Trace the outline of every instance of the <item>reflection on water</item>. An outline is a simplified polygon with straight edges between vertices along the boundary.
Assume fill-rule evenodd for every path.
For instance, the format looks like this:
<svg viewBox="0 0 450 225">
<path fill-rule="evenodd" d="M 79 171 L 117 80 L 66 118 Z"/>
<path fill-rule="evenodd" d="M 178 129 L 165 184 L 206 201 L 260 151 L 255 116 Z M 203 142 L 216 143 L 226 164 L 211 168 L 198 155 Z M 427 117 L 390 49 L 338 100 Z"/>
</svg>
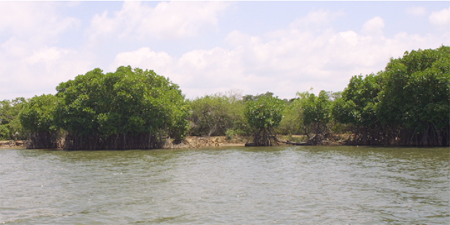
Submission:
<svg viewBox="0 0 450 225">
<path fill-rule="evenodd" d="M 244 148 L 224 148 L 185 150 L 80 151 L 0 150 L 0 223 L 13 224 L 64 224 L 185 223 L 218 224 L 294 223 L 315 224 L 378 224 L 382 223 L 409 224 L 450 224 L 450 183 L 449 179 L 450 163 L 450 151 L 446 148 L 387 148 L 328 146 L 303 146 L 298 147 Z"/>
</svg>

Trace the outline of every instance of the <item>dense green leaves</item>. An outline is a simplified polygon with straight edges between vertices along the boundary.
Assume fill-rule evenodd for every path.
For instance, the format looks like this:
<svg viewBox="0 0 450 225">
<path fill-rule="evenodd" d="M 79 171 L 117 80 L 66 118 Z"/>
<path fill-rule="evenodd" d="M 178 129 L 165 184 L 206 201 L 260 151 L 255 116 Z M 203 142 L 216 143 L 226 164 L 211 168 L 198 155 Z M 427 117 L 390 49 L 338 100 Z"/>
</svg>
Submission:
<svg viewBox="0 0 450 225">
<path fill-rule="evenodd" d="M 297 98 L 291 101 L 290 103 L 285 106 L 283 113 L 283 117 L 279 125 L 276 130 L 278 133 L 288 135 L 299 134 L 303 134 L 303 116 L 302 99 L 298 98 Z"/>
<path fill-rule="evenodd" d="M 114 136 L 130 140 L 145 133 L 154 139 L 163 136 L 171 135 L 174 139 L 182 139 L 188 130 L 187 118 L 190 109 L 177 85 L 170 82 L 167 78 L 158 75 L 152 70 L 133 69 L 129 67 L 120 67 L 113 73 L 103 74 L 100 69 L 95 69 L 70 81 L 62 83 L 57 87 L 57 96 L 63 100 L 57 112 L 58 125 L 73 136 L 80 138 L 87 136 L 105 140 L 110 139 Z M 120 148 L 127 148 L 129 141 L 125 141 Z"/>
<path fill-rule="evenodd" d="M 168 136 L 180 141 L 189 129 L 188 119 L 190 108 L 178 86 L 167 79 L 150 70 L 133 69 L 129 67 L 119 67 L 116 72 L 104 74 L 101 69 L 95 69 L 66 82 L 61 83 L 57 88 L 58 94 L 37 96 L 31 99 L 25 106 L 20 114 L 21 123 L 31 134 L 32 146 L 54 147 L 56 133 L 60 128 L 66 132 L 64 149 L 118 149 L 141 148 L 155 148 L 160 147 L 163 140 Z"/>
<path fill-rule="evenodd" d="M 22 125 L 26 130 L 30 131 L 30 138 L 31 142 L 28 147 L 31 148 L 56 148 L 59 136 L 58 131 L 55 120 L 55 115 L 58 104 L 59 99 L 53 95 L 49 94 L 47 95 L 35 96 L 28 101 L 20 112 L 19 117 Z"/>
<path fill-rule="evenodd" d="M 297 93 L 297 98 L 289 102 L 292 102 L 285 108 L 283 120 L 282 119 L 280 127 L 278 130 L 283 133 L 291 135 L 294 134 L 299 134 L 306 135 L 310 141 L 311 144 L 318 144 L 323 140 L 328 138 L 332 132 L 332 129 L 337 127 L 331 113 L 333 102 L 332 98 L 338 98 L 341 93 L 326 92 L 322 90 L 317 96 L 314 93 L 306 92 Z"/>
<path fill-rule="evenodd" d="M 274 128 L 279 125 L 282 119 L 282 114 L 285 106 L 285 102 L 279 98 L 265 95 L 264 95 L 255 100 L 251 100 L 247 101 L 244 113 L 247 120 L 250 126 L 254 132 L 254 144 L 258 146 L 266 146 L 271 145 L 270 140 Z"/>
<path fill-rule="evenodd" d="M 334 104 L 332 112 L 334 117 L 342 123 L 348 123 L 365 126 L 369 126 L 377 121 L 377 115 L 376 117 L 375 107 L 378 102 L 378 98 L 377 97 L 380 90 L 379 76 L 371 74 L 364 77 L 360 75 L 352 77 L 347 87 L 342 94 L 342 98 L 338 98 Z"/>
<path fill-rule="evenodd" d="M 58 103 L 58 100 L 56 96 L 50 94 L 46 95 L 36 96 L 30 99 L 20 112 L 19 116 L 22 126 L 27 130 L 35 132 L 47 132 L 56 131 L 57 129 L 55 125 L 55 114 Z"/>
<path fill-rule="evenodd" d="M 232 92 L 227 95 L 219 94 L 211 95 L 207 95 L 203 97 L 197 98 L 191 101 L 190 102 L 192 113 L 189 120 L 191 121 L 191 126 L 190 135 L 205 135 L 212 136 L 226 135 L 228 130 L 228 134 L 240 134 L 244 133 L 246 129 L 246 125 L 244 117 L 244 104 L 240 95 Z"/>
<path fill-rule="evenodd" d="M 3 140 L 22 139 L 26 139 L 28 134 L 23 128 L 20 122 L 18 115 L 20 111 L 26 102 L 26 100 L 20 97 L 13 100 L 6 100 L 0 101 L 0 140 L 5 139 Z"/>
<path fill-rule="evenodd" d="M 402 57 L 390 60 L 385 69 L 375 74 L 353 76 L 344 91 L 335 93 L 322 91 L 317 95 L 309 92 L 298 93 L 296 98 L 282 101 L 269 92 L 258 95 L 210 95 L 186 101 L 178 86 L 153 71 L 120 67 L 115 72 L 104 74 L 102 70 L 95 69 L 59 85 L 56 96 L 50 95 L 37 96 L 27 101 L 22 98 L 0 102 L 0 138 L 7 139 L 22 137 L 31 132 L 31 137 L 54 137 L 54 133 L 61 129 L 67 133 L 65 145 L 68 149 L 131 148 L 155 148 L 161 146 L 160 142 L 169 136 L 177 140 L 182 140 L 189 130 L 191 135 L 220 135 L 253 134 L 255 145 L 271 145 L 270 138 L 277 132 L 285 134 L 306 134 L 311 140 L 321 136 L 325 138 L 331 137 L 332 132 L 352 132 L 353 136 L 349 143 L 359 144 L 408 145 L 450 145 L 450 46 L 441 46 L 440 48 L 406 52 Z M 17 116 L 21 109 L 20 122 Z"/>
<path fill-rule="evenodd" d="M 302 107 L 304 112 L 304 117 L 303 121 L 304 125 L 316 124 L 319 125 L 325 125 L 330 122 L 331 116 L 331 102 L 327 93 L 322 90 L 317 97 L 313 93 L 307 94 L 302 98 L 305 98 L 305 101 L 302 101 Z"/>
<path fill-rule="evenodd" d="M 383 88 L 379 96 L 380 103 L 376 111 L 379 113 L 381 122 L 385 124 L 404 125 L 406 128 L 413 129 L 420 125 L 421 130 L 426 129 L 426 124 L 431 123 L 439 129 L 446 127 L 449 123 L 449 100 L 450 92 L 449 88 L 450 82 L 450 47 L 443 46 L 436 50 L 422 50 L 406 52 L 402 58 L 396 59 L 392 59 L 382 74 L 384 79 Z"/>
<path fill-rule="evenodd" d="M 352 124 L 356 126 L 353 131 L 359 138 L 357 142 L 365 144 L 432 145 L 449 145 L 448 137 L 450 126 L 449 116 L 450 112 L 450 47 L 443 46 L 435 50 L 431 49 L 407 52 L 400 58 L 391 60 L 384 70 L 375 75 L 371 74 L 365 77 L 359 76 L 354 76 L 343 93 L 342 98 L 337 100 L 333 108 L 333 116 L 342 123 Z"/>
</svg>

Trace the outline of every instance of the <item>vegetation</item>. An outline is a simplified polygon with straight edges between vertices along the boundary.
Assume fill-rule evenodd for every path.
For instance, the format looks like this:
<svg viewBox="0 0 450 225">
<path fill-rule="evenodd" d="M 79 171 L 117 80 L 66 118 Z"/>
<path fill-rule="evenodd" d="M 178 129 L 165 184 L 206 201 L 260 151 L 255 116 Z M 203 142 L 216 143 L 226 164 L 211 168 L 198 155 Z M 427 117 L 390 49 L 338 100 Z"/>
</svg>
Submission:
<svg viewBox="0 0 450 225">
<path fill-rule="evenodd" d="M 50 94 L 46 95 L 36 96 L 30 99 L 25 105 L 20 112 L 19 117 L 21 123 L 24 129 L 30 131 L 30 139 L 29 148 L 57 148 L 58 138 L 58 130 L 56 126 L 55 119 L 55 114 L 58 103 L 58 98 L 55 96 Z"/>
<path fill-rule="evenodd" d="M 333 110 L 334 117 L 340 122 L 352 125 L 354 137 L 352 141 L 353 144 L 409 145 L 420 146 L 449 146 L 450 123 L 449 119 L 450 111 L 450 47 L 443 46 L 435 50 L 430 49 L 406 52 L 402 58 L 391 59 L 384 71 L 364 77 L 360 76 L 354 76 L 343 93 L 342 98 L 337 100 Z"/>
<path fill-rule="evenodd" d="M 244 117 L 243 111 L 245 106 L 241 94 L 234 92 L 230 92 L 225 95 L 220 93 L 212 95 L 208 95 L 189 101 L 192 111 L 191 115 L 189 119 L 191 123 L 190 131 L 190 135 L 199 136 L 203 135 L 210 136 L 221 136 L 226 135 L 230 137 L 237 135 L 243 135 L 247 133 L 248 127 Z"/>
<path fill-rule="evenodd" d="M 326 92 L 322 90 L 317 97 L 312 93 L 307 93 L 309 92 L 299 94 L 300 98 L 296 101 L 300 101 L 300 106 L 302 109 L 303 118 L 302 121 L 302 128 L 305 135 L 307 135 L 310 140 L 314 140 L 314 143 L 318 143 L 329 135 L 331 131 L 329 127 L 329 124 L 331 120 L 331 101 L 329 96 Z"/>
<path fill-rule="evenodd" d="M 353 76 L 343 92 L 332 92 L 320 91 L 317 95 L 310 92 L 297 93 L 295 98 L 288 100 L 282 100 L 276 97 L 270 92 L 258 95 L 242 95 L 235 91 L 224 94 L 209 95 L 186 101 L 178 86 L 153 71 L 120 67 L 113 73 L 104 74 L 100 69 L 95 69 L 66 82 L 61 83 L 57 88 L 57 94 L 37 96 L 28 100 L 20 98 L 11 101 L 5 100 L 0 103 L 0 139 L 21 139 L 27 137 L 31 140 L 30 148 L 54 148 L 60 137 L 65 139 L 63 148 L 68 149 L 124 149 L 137 148 L 141 149 L 160 148 L 168 136 L 179 142 L 188 134 L 198 136 L 210 136 L 225 135 L 229 138 L 239 135 L 253 136 L 254 145 L 265 146 L 275 143 L 270 139 L 276 134 L 283 134 L 294 140 L 293 135 L 302 135 L 308 144 L 322 144 L 329 140 L 335 141 L 338 134 L 346 133 L 351 136 L 345 143 L 359 145 L 439 146 L 450 146 L 450 46 L 441 46 L 440 48 L 406 52 L 402 57 L 390 60 L 385 69 L 375 74 Z"/>
<path fill-rule="evenodd" d="M 25 98 L 20 97 L 15 99 L 11 101 L 7 100 L 0 101 L 0 140 L 25 140 L 28 136 L 27 130 L 23 129 L 22 125 L 19 120 L 18 116 L 20 111 L 26 102 Z"/>
<path fill-rule="evenodd" d="M 251 100 L 247 101 L 244 114 L 251 128 L 253 133 L 254 143 L 255 146 L 271 146 L 272 144 L 270 138 L 275 134 L 273 129 L 280 124 L 282 117 L 282 113 L 285 106 L 285 102 L 277 97 L 262 95 L 255 100 Z"/>
<path fill-rule="evenodd" d="M 143 149 L 160 148 L 167 137 L 173 137 L 176 141 L 183 139 L 189 129 L 188 118 L 190 109 L 177 85 L 151 71 L 128 67 L 119 67 L 116 72 L 104 74 L 100 69 L 95 69 L 66 82 L 61 83 L 57 88 L 58 94 L 37 96 L 31 99 L 23 108 L 19 116 L 22 125 L 30 134 L 31 143 L 28 148 L 55 148 L 57 143 L 58 135 L 64 132 L 64 149 Z"/>
<path fill-rule="evenodd" d="M 333 117 L 332 110 L 335 103 L 335 100 L 341 97 L 341 92 L 330 92 L 320 91 L 317 97 L 314 93 L 306 92 L 297 93 L 297 98 L 290 100 L 283 113 L 284 116 L 277 130 L 279 134 L 288 135 L 303 135 L 307 137 L 307 144 L 320 144 L 326 141 L 335 141 L 334 132 L 339 134 L 345 132 L 345 125 L 339 122 Z"/>
<path fill-rule="evenodd" d="M 56 111 L 56 117 L 57 125 L 68 132 L 65 142 L 64 149 L 143 149 L 160 148 L 165 137 L 170 136 L 177 140 L 181 140 L 188 131 L 188 123 L 187 119 L 189 108 L 178 86 L 162 76 L 157 75 L 154 71 L 135 69 L 129 67 L 119 67 L 116 72 L 104 74 L 100 69 L 95 69 L 70 81 L 62 83 L 57 87 L 57 97 L 62 99 Z"/>
</svg>

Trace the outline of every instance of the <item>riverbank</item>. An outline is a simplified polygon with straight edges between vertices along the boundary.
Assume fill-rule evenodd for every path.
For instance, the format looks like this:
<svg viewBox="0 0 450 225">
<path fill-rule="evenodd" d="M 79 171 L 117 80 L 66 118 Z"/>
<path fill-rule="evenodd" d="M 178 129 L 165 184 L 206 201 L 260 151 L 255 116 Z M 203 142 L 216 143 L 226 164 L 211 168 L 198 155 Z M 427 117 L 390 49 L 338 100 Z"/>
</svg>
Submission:
<svg viewBox="0 0 450 225">
<path fill-rule="evenodd" d="M 173 144 L 173 139 L 167 139 L 165 145 L 164 143 L 163 149 L 178 149 L 195 148 L 216 147 L 220 147 L 245 146 L 245 144 L 253 141 L 253 138 L 250 136 L 237 136 L 230 138 L 226 136 L 187 136 L 186 139 L 177 144 Z M 295 143 L 306 142 L 308 138 L 304 135 L 278 135 L 277 138 L 281 141 L 288 141 L 291 143 Z M 26 148 L 26 140 L 20 140 L 16 141 L 12 140 L 5 141 L 0 141 L 0 148 Z M 344 144 L 344 140 L 349 137 L 345 135 L 339 135 L 342 137 L 337 141 L 325 140 L 319 145 L 340 145 Z M 279 142 L 275 145 L 290 145 L 283 143 Z"/>
<path fill-rule="evenodd" d="M 209 136 L 211 137 L 206 136 L 202 137 L 203 136 L 189 136 L 184 140 L 180 142 L 182 143 L 176 144 L 172 143 L 173 140 L 169 139 L 166 142 L 163 148 L 166 149 L 173 149 L 194 148 L 213 147 L 238 146 L 245 146 L 245 143 L 249 142 L 251 139 L 250 137 L 238 136 L 231 138 L 226 137 L 228 136 Z"/>
<path fill-rule="evenodd" d="M 25 148 L 25 142 L 27 141 L 21 140 L 16 140 L 18 141 L 11 140 L 7 140 L 5 141 L 0 141 L 0 149 L 3 148 Z"/>
<path fill-rule="evenodd" d="M 198 148 L 209 147 L 244 146 L 248 143 L 253 142 L 253 137 L 249 136 L 237 136 L 230 138 L 226 136 L 213 136 L 207 137 L 189 136 L 179 144 L 173 144 L 172 140 L 168 139 L 165 144 L 163 148 L 168 149 Z M 278 135 L 276 136 L 279 141 L 274 144 L 275 146 L 292 145 L 327 145 L 331 146 L 338 145 L 344 145 L 346 140 L 350 139 L 350 134 L 342 134 L 340 135 L 336 135 L 332 138 L 321 137 L 320 143 L 316 144 L 311 143 L 306 135 Z"/>
<path fill-rule="evenodd" d="M 221 147 L 230 146 L 245 146 L 245 143 L 251 141 L 251 138 L 247 137 L 235 137 L 230 139 L 225 136 L 197 137 L 199 136 L 189 136 L 179 144 L 174 144 L 172 139 L 168 139 L 164 145 L 162 149 L 176 149 L 195 148 L 212 147 L 216 147 L 223 146 Z M 12 140 L 7 140 L 5 141 L 0 141 L 0 149 L 21 148 L 26 148 L 26 140 L 20 140 L 16 141 Z"/>
</svg>

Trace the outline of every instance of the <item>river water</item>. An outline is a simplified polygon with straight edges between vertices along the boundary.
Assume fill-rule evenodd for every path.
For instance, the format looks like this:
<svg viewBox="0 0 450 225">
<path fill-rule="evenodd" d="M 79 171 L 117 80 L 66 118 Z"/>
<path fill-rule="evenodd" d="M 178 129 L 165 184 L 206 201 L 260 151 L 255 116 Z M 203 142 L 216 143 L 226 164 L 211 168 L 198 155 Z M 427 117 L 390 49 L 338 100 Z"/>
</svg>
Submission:
<svg viewBox="0 0 450 225">
<path fill-rule="evenodd" d="M 171 150 L 89 151 L 14 150 L 0 150 L 0 224 L 158 224 L 368 224 L 450 224 L 450 152 L 448 148 L 383 148 L 336 146 L 302 146 L 294 147 L 247 148 L 241 147 Z"/>
</svg>

